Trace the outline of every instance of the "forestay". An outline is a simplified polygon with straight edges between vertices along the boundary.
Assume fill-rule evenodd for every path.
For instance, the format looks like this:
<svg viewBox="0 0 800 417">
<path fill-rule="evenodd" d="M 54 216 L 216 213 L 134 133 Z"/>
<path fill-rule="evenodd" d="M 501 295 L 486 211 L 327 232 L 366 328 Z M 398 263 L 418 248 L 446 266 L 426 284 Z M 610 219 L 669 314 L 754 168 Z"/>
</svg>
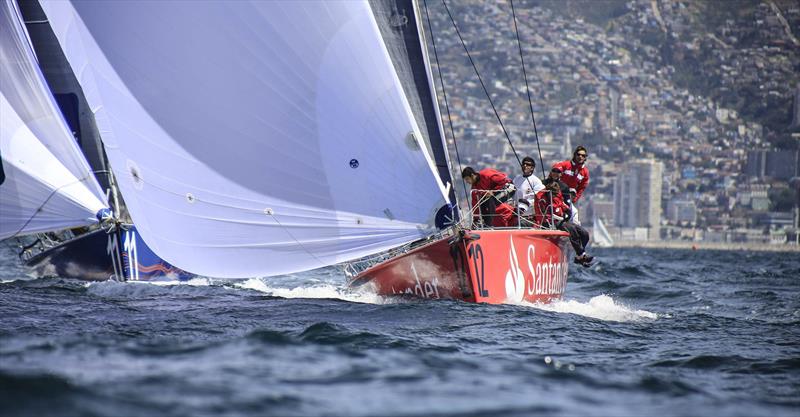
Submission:
<svg viewBox="0 0 800 417">
<path fill-rule="evenodd" d="M 102 192 L 80 151 L 55 102 L 36 63 L 22 20 L 12 1 L 0 1 L 0 174 L 0 239 L 21 235 L 86 225 L 94 222 L 97 211 L 104 207 Z"/>
<path fill-rule="evenodd" d="M 434 212 L 445 203 L 444 190 L 425 147 L 419 145 L 421 136 L 367 2 L 141 2 L 42 2 L 54 31 L 93 108 L 113 168 L 133 220 L 147 244 L 168 262 L 194 273 L 222 277 L 242 277 L 288 273 L 346 261 L 394 247 L 432 233 Z"/>
</svg>

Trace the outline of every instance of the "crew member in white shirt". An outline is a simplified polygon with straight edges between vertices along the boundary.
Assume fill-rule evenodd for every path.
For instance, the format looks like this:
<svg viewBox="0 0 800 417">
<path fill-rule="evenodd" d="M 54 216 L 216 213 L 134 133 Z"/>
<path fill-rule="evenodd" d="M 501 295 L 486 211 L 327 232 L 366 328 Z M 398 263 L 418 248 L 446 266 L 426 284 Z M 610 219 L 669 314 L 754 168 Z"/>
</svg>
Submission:
<svg viewBox="0 0 800 417">
<path fill-rule="evenodd" d="M 523 217 L 532 217 L 534 214 L 533 205 L 535 202 L 535 197 L 536 193 L 544 189 L 545 187 L 540 179 L 533 174 L 536 166 L 534 159 L 526 155 L 521 164 L 522 174 L 515 177 L 513 183 L 516 188 L 515 201 L 519 210 Z"/>
</svg>

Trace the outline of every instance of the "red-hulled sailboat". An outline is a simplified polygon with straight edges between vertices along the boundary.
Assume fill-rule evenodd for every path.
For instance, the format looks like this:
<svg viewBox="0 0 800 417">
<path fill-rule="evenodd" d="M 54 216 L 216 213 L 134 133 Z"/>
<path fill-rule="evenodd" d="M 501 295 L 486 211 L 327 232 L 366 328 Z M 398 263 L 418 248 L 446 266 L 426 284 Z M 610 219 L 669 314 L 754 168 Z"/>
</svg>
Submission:
<svg viewBox="0 0 800 417">
<path fill-rule="evenodd" d="M 441 234 L 385 254 L 378 258 L 369 258 L 345 265 L 345 271 L 351 278 L 350 285 L 354 287 L 368 285 L 378 294 L 386 296 L 413 296 L 423 298 L 447 298 L 483 303 L 548 302 L 563 295 L 568 277 L 568 233 L 559 230 L 534 228 L 533 222 L 515 216 L 517 227 L 476 227 L 467 223 L 466 219 Z M 513 149 L 509 136 L 463 40 L 444 0 L 443 5 L 457 33 L 501 127 Z M 483 218 L 480 207 L 473 198 L 469 217 Z M 522 69 L 525 74 L 520 40 L 517 33 Z M 436 55 L 435 37 L 431 35 L 434 55 Z M 422 57 L 428 57 L 424 45 L 420 51 Z M 423 2 L 425 15 L 428 15 L 427 2 Z M 445 87 L 440 71 L 439 77 L 443 91 Z M 512 3 L 512 12 L 516 28 L 516 19 Z M 443 180 L 450 177 L 441 171 Z M 450 194 L 450 201 L 455 200 L 455 194 Z M 531 116 L 533 121 L 533 107 L 531 103 Z M 447 107 L 446 93 L 443 98 Z M 441 126 L 439 132 L 444 136 Z"/>
</svg>

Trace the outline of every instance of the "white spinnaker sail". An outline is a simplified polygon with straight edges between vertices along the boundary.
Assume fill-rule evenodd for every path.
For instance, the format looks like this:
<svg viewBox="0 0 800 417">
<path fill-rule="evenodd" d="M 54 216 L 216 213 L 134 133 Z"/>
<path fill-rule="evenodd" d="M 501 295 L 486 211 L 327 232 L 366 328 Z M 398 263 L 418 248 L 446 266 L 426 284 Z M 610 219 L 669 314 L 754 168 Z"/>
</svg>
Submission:
<svg viewBox="0 0 800 417">
<path fill-rule="evenodd" d="M 0 185 L 0 239 L 18 235 L 57 230 L 93 223 L 98 210 L 105 207 L 100 189 L 51 95 L 28 43 L 27 34 L 13 2 L 5 0 L 0 3 L 0 162 L 2 170 Z"/>
<path fill-rule="evenodd" d="M 193 273 L 222 277 L 244 277 L 287 273 L 320 267 L 368 255 L 414 240 L 431 232 L 435 211 L 445 203 L 443 186 L 437 181 L 431 158 L 415 138 L 420 135 L 367 3 L 302 1 L 226 2 L 141 1 L 76 3 L 44 1 L 42 6 L 95 114 L 114 171 L 133 220 L 147 244 L 168 262 Z"/>
<path fill-rule="evenodd" d="M 5 177 L 0 186 L 0 239 L 18 235 L 57 230 L 85 225 L 95 222 L 95 214 L 106 206 L 85 186 L 85 179 L 77 179 L 39 140 L 7 100 L 4 91 L 0 94 L 0 153 Z"/>
<path fill-rule="evenodd" d="M 4 95 L 19 117 L 43 145 L 77 178 L 86 178 L 85 185 L 99 200 L 106 200 L 103 191 L 91 172 L 92 170 L 81 152 L 48 87 L 30 44 L 26 28 L 13 0 L 0 0 L 0 67 L 0 83 Z"/>
</svg>

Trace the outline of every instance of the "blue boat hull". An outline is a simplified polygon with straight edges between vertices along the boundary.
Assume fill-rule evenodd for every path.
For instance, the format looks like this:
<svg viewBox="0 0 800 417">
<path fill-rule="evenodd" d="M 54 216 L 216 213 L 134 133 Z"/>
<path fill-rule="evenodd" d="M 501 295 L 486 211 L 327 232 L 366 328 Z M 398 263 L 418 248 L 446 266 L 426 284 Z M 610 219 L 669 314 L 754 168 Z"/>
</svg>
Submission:
<svg viewBox="0 0 800 417">
<path fill-rule="evenodd" d="M 36 276 L 52 276 L 91 281 L 115 280 L 122 281 L 186 281 L 196 276 L 173 266 L 156 255 L 140 237 L 135 227 L 131 226 L 118 229 L 110 234 L 100 229 L 77 237 L 45 251 L 29 259 L 26 263 Z"/>
</svg>

